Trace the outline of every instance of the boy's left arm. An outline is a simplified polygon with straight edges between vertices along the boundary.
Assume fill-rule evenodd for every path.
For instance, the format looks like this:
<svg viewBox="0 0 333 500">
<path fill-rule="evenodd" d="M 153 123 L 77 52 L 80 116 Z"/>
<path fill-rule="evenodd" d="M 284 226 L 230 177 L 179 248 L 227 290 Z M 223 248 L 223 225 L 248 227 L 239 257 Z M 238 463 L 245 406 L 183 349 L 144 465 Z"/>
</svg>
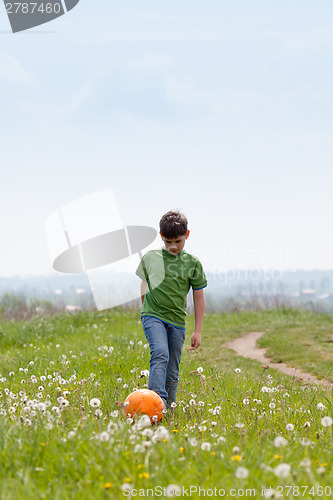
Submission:
<svg viewBox="0 0 333 500">
<path fill-rule="evenodd" d="M 193 298 L 195 318 L 195 325 L 194 332 L 191 338 L 191 347 L 196 349 L 200 346 L 201 342 L 201 329 L 204 315 L 205 307 L 205 303 L 203 289 L 193 290 Z"/>
</svg>

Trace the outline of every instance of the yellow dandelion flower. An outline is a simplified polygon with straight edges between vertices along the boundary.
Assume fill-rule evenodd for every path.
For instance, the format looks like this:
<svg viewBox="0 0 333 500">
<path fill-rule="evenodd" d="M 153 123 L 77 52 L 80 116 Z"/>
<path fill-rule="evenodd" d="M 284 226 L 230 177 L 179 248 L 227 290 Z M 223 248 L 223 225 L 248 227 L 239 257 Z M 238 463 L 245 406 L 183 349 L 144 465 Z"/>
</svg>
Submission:
<svg viewBox="0 0 333 500">
<path fill-rule="evenodd" d="M 163 439 L 163 442 L 168 442 L 168 439 Z"/>
<path fill-rule="evenodd" d="M 211 452 L 211 455 L 214 456 L 216 455 L 216 452 L 212 451 L 214 452 Z"/>
<path fill-rule="evenodd" d="M 320 465 L 320 466 L 327 467 L 327 463 L 323 463 L 321 464 Z"/>
<path fill-rule="evenodd" d="M 102 361 L 102 358 L 99 358 L 98 361 Z"/>
<path fill-rule="evenodd" d="M 127 477 L 125 479 L 124 477 L 123 483 L 129 483 L 131 480 L 131 478 Z"/>
<path fill-rule="evenodd" d="M 173 429 L 172 432 L 175 433 L 179 432 L 179 430 L 177 429 Z"/>
<path fill-rule="evenodd" d="M 180 453 L 183 453 L 184 451 L 184 447 L 180 447 Z"/>
<path fill-rule="evenodd" d="M 146 472 L 142 472 L 144 473 L 139 473 L 139 478 L 143 478 L 148 479 L 150 476 L 150 474 Z"/>
<path fill-rule="evenodd" d="M 46 445 L 44 444 L 46 443 L 42 442 L 40 444 L 42 447 Z"/>
<path fill-rule="evenodd" d="M 282 457 L 282 455 L 276 454 L 275 453 L 274 458 L 279 459 L 283 458 Z"/>
<path fill-rule="evenodd" d="M 113 483 L 105 483 L 104 486 L 105 489 L 107 489 L 111 488 L 112 484 Z"/>
<path fill-rule="evenodd" d="M 233 455 L 231 458 L 232 461 L 238 461 L 238 462 L 242 460 L 242 457 L 241 456 L 236 454 L 237 455 Z"/>
<path fill-rule="evenodd" d="M 143 468 L 144 466 L 144 464 L 140 464 L 136 467 L 139 469 Z"/>
</svg>

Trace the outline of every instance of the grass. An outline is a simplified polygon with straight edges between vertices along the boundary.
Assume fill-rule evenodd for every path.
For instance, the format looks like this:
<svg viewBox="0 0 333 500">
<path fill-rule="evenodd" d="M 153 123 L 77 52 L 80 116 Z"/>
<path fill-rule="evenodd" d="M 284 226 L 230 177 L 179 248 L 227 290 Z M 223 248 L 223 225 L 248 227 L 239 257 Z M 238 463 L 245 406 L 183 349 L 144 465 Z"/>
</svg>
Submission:
<svg viewBox="0 0 333 500">
<path fill-rule="evenodd" d="M 200 498 L 195 488 L 225 490 L 225 496 L 231 496 L 230 489 L 242 490 L 233 497 L 252 496 L 244 490 L 255 490 L 256 496 L 263 498 L 263 489 L 271 489 L 287 497 L 287 486 L 291 486 L 288 497 L 297 496 L 311 499 L 323 493 L 322 498 L 330 498 L 332 490 L 332 426 L 324 427 L 321 422 L 324 416 L 333 417 L 331 390 L 304 386 L 275 370 L 263 370 L 260 363 L 235 356 L 231 350 L 221 348 L 222 343 L 251 331 L 266 331 L 260 342 L 269 348 L 269 354 L 276 360 L 282 360 L 326 378 L 332 377 L 331 367 L 333 320 L 330 316 L 289 309 L 205 315 L 201 349 L 191 353 L 184 347 L 176 408 L 165 415 L 161 424 L 144 431 L 134 423 L 127 422 L 119 413 L 118 402 L 122 402 L 133 389 L 147 387 L 148 380 L 140 372 L 149 368 L 149 353 L 139 320 L 139 312 L 115 309 L 104 312 L 84 313 L 39 318 L 26 322 L 9 321 L 0 323 L 0 498 L 5 500 L 46 498 L 59 499 L 126 498 L 121 485 L 128 484 L 143 496 L 148 496 L 147 488 L 178 486 L 192 492 L 192 498 Z M 188 316 L 186 346 L 193 330 L 194 317 Z M 273 445 L 276 436 L 283 436 L 288 444 L 280 447 Z M 89 404 L 92 398 L 99 398 L 101 415 Z M 68 406 L 59 409 L 59 396 L 68 401 Z M 165 426 L 165 436 L 160 441 L 156 432 Z M 281 465 L 288 475 L 281 478 Z M 201 375 L 197 370 L 198 366 L 204 368 Z M 45 410 L 37 403 L 46 403 Z M 287 430 L 287 424 L 292 424 L 292 430 Z"/>
</svg>

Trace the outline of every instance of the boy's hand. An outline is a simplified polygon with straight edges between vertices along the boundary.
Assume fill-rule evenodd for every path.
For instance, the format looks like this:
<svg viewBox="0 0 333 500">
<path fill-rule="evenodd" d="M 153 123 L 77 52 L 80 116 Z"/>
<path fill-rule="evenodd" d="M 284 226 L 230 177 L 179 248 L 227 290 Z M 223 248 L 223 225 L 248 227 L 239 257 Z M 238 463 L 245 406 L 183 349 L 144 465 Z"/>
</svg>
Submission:
<svg viewBox="0 0 333 500">
<path fill-rule="evenodd" d="M 201 342 L 201 336 L 200 332 L 195 332 L 192 334 L 191 341 L 191 347 L 195 349 L 196 349 L 200 346 Z"/>
</svg>

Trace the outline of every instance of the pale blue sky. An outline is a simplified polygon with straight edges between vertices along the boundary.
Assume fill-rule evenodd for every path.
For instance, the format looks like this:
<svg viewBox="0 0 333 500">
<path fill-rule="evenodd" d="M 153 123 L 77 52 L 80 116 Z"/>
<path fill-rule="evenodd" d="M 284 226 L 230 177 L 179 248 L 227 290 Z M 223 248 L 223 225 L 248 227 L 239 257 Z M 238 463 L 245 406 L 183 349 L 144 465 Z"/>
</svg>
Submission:
<svg viewBox="0 0 333 500">
<path fill-rule="evenodd" d="M 333 269 L 332 198 L 333 102 L 333 2 L 302 0 L 290 2 L 203 0 L 140 1 L 82 0 L 74 10 L 55 21 L 25 33 L 11 34 L 4 9 L 0 9 L 0 99 L 1 121 L 0 148 L 1 180 L 0 188 L 1 228 L 0 275 L 43 273 L 51 270 L 44 229 L 45 219 L 58 207 L 82 196 L 112 187 L 125 223 L 157 226 L 161 215 L 171 208 L 181 208 L 189 220 L 191 233 L 186 249 L 200 257 L 208 270 L 256 267 L 287 269 Z"/>
</svg>

